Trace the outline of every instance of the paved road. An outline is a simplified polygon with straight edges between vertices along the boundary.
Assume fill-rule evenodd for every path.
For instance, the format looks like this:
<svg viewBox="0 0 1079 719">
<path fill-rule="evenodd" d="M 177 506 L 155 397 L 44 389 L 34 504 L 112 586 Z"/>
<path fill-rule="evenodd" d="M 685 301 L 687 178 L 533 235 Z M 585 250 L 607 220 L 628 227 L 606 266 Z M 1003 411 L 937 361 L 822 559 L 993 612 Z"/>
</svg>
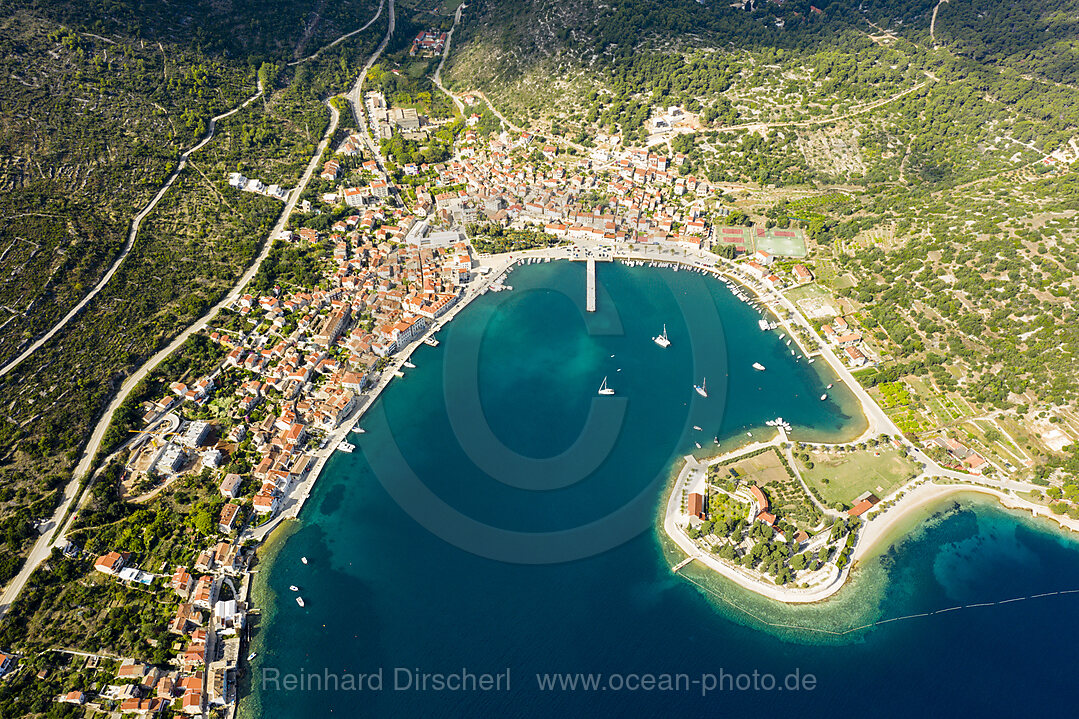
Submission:
<svg viewBox="0 0 1079 719">
<path fill-rule="evenodd" d="M 378 146 L 371 135 L 364 108 L 362 87 L 368 73 L 372 66 L 376 63 L 393 35 L 395 27 L 395 13 L 394 0 L 390 0 L 387 32 L 381 43 L 365 65 L 356 81 L 346 95 L 357 123 L 363 130 L 364 138 L 369 150 L 378 164 L 381 171 L 386 175 L 385 162 Z"/>
<path fill-rule="evenodd" d="M 446 60 L 449 55 L 453 34 L 460 21 L 463 9 L 468 6 L 463 4 L 458 6 L 455 14 L 453 26 L 447 36 L 442 56 L 439 64 L 432 78 L 435 85 L 443 92 L 450 97 L 461 113 L 463 118 L 465 111 L 465 105 L 458 97 L 444 87 L 441 81 L 441 73 Z"/>
<path fill-rule="evenodd" d="M 179 347 L 194 333 L 204 328 L 220 309 L 235 301 L 268 255 L 276 237 L 282 231 L 302 192 L 310 180 L 337 126 L 338 112 L 330 104 L 331 122 L 299 184 L 293 191 L 284 209 L 260 253 L 229 294 L 210 309 L 202 318 L 182 332 L 168 345 L 153 356 L 125 380 L 96 424 L 72 477 L 64 489 L 63 499 L 46 527 L 53 529 L 63 520 L 76 497 L 81 479 L 86 476 L 115 412 L 138 384 L 153 368 Z M 0 596 L 0 620 L 4 616 L 11 604 L 21 591 L 33 570 L 50 555 L 53 546 L 62 546 L 67 532 L 75 516 L 73 511 L 53 542 L 50 538 L 50 531 L 40 536 L 19 573 Z"/>
<path fill-rule="evenodd" d="M 263 94 L 263 89 L 260 82 L 256 93 L 241 104 L 231 110 L 210 119 L 207 133 L 200 142 L 180 155 L 179 163 L 153 198 L 133 219 L 127 241 L 120 253 L 113 261 L 107 272 L 83 299 L 75 305 L 66 315 L 22 353 L 0 369 L 0 377 L 7 374 L 52 338 L 80 312 L 84 309 L 112 278 L 132 249 L 143 221 L 153 210 L 174 183 L 186 165 L 190 155 L 198 151 L 213 139 L 217 122 L 234 114 L 247 106 Z"/>
</svg>

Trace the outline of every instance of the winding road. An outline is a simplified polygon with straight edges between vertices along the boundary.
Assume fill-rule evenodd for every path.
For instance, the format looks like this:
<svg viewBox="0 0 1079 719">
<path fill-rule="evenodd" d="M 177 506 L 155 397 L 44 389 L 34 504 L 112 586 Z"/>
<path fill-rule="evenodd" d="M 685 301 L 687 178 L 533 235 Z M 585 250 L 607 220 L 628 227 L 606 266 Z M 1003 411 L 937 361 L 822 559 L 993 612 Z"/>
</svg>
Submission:
<svg viewBox="0 0 1079 719">
<path fill-rule="evenodd" d="M 84 449 L 71 479 L 65 487 L 62 500 L 29 554 L 20 571 L 0 595 L 0 620 L 4 617 L 34 571 L 51 554 L 53 547 L 62 547 L 78 509 L 70 512 L 79 494 L 80 480 L 88 474 L 114 413 L 151 369 L 182 345 L 191 335 L 205 328 L 220 309 L 237 300 L 244 288 L 255 275 L 272 248 L 273 241 L 283 230 L 301 195 L 311 179 L 338 126 L 340 114 L 328 98 L 326 102 L 331 114 L 331 120 L 299 183 L 290 195 L 285 207 L 256 259 L 227 295 L 205 313 L 201 318 L 154 355 L 126 379 L 99 419 Z M 394 0 L 389 0 L 389 28 L 386 36 L 364 69 L 364 75 L 385 48 L 393 32 Z M 241 109 L 262 94 L 261 86 L 259 92 L 240 106 L 211 121 L 209 136 L 182 156 L 182 162 L 186 161 L 186 156 L 203 146 L 212 138 L 214 121 L 221 119 Z M 136 219 L 145 217 L 172 183 L 182 167 L 182 163 L 152 202 Z M 122 255 L 110 273 L 79 306 L 84 306 L 116 270 Z M 52 532 L 62 521 L 63 525 L 58 532 Z M 63 325 L 58 325 L 49 335 L 54 334 Z M 375 17 L 383 10 L 381 3 Z M 136 224 L 129 243 L 133 242 Z"/>
<path fill-rule="evenodd" d="M 395 26 L 395 15 L 394 0 L 390 0 L 387 32 L 381 43 L 365 65 L 351 89 L 346 93 L 345 97 L 351 106 L 353 114 L 359 126 L 363 129 L 365 141 L 369 150 L 378 164 L 381 171 L 386 174 L 385 162 L 378 147 L 375 143 L 370 132 L 370 127 L 365 114 L 362 93 L 363 84 L 369 71 L 378 60 L 388 43 L 394 32 Z"/>
<path fill-rule="evenodd" d="M 322 52 L 331 48 L 345 40 L 365 30 L 379 18 L 386 0 L 380 0 L 378 8 L 374 16 L 365 24 L 361 27 L 348 33 L 342 35 L 328 44 L 320 48 L 313 54 L 297 60 L 287 63 L 287 66 L 295 66 L 317 58 Z"/>
<path fill-rule="evenodd" d="M 444 87 L 441 81 L 441 73 L 450 51 L 453 34 L 461 19 L 463 9 L 468 6 L 463 4 L 458 6 L 454 18 L 454 23 L 447 35 L 441 59 L 432 78 L 433 83 L 455 103 L 463 118 L 465 110 L 464 103 L 459 98 Z"/>
<path fill-rule="evenodd" d="M 174 183 L 186 165 L 190 156 L 210 142 L 214 136 L 217 122 L 229 117 L 244 108 L 263 95 L 264 91 L 260 80 L 257 92 L 238 106 L 210 119 L 206 136 L 197 144 L 181 154 L 177 165 L 153 198 L 133 219 L 126 243 L 105 274 L 93 288 L 58 322 L 24 351 L 0 369 L 0 377 L 6 375 L 52 338 L 80 312 L 84 309 L 112 278 L 132 250 L 143 220 L 150 214 Z"/>
</svg>

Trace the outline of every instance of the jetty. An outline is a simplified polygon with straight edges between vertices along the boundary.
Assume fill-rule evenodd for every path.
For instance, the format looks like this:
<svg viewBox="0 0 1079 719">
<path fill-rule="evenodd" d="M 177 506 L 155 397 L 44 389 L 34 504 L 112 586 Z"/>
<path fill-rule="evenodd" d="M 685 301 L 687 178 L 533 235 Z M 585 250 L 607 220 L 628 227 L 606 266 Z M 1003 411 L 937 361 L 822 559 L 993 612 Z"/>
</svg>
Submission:
<svg viewBox="0 0 1079 719">
<path fill-rule="evenodd" d="M 695 560 L 696 558 L 695 556 L 691 556 L 685 558 L 673 567 L 672 568 L 672 572 L 675 573 L 679 572 L 680 570 Z"/>
<path fill-rule="evenodd" d="M 596 262 L 594 258 L 589 257 L 586 263 L 587 281 L 586 310 L 589 312 L 596 312 Z"/>
</svg>

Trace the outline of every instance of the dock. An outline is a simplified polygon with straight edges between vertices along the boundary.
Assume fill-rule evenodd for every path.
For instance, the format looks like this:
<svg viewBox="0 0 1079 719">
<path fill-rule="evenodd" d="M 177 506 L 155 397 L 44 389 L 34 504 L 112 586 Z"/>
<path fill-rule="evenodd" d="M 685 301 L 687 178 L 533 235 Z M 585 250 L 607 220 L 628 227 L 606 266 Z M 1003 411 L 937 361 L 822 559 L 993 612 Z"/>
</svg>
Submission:
<svg viewBox="0 0 1079 719">
<path fill-rule="evenodd" d="M 586 264 L 587 270 L 587 281 L 586 310 L 589 312 L 596 312 L 596 263 L 594 258 L 589 257 Z"/>
<path fill-rule="evenodd" d="M 684 559 L 673 567 L 671 572 L 676 573 L 696 559 L 696 557 L 691 556 Z"/>
</svg>

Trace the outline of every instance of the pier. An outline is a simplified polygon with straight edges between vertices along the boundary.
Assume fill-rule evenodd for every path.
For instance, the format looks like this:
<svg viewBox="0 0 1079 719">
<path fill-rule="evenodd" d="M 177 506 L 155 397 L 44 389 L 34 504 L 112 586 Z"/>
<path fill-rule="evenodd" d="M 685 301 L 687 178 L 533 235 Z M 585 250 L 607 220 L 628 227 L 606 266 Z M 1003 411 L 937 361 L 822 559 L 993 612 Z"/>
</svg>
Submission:
<svg viewBox="0 0 1079 719">
<path fill-rule="evenodd" d="M 596 262 L 594 258 L 589 257 L 586 264 L 587 270 L 587 285 L 586 308 L 588 312 L 596 312 Z"/>
<path fill-rule="evenodd" d="M 676 573 L 696 559 L 693 555 L 684 559 L 677 564 L 672 568 L 672 572 Z"/>
</svg>

